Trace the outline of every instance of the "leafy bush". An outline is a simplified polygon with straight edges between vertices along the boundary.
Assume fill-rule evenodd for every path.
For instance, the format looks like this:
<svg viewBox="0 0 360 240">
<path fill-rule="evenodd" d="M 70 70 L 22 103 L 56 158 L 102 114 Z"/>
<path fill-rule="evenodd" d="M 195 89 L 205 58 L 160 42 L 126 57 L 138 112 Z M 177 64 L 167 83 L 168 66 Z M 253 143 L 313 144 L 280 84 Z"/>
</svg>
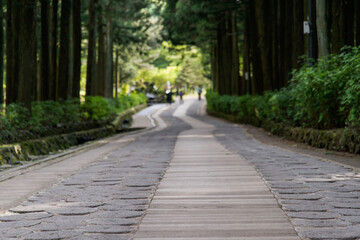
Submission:
<svg viewBox="0 0 360 240">
<path fill-rule="evenodd" d="M 244 122 L 271 120 L 277 122 L 281 122 L 295 126 L 310 127 L 320 129 L 326 129 L 341 128 L 345 126 L 352 127 L 360 127 L 360 47 L 350 48 L 348 47 L 343 49 L 341 54 L 328 56 L 327 58 L 321 59 L 312 67 L 306 65 L 299 69 L 292 72 L 293 77 L 288 87 L 275 92 L 267 92 L 262 96 L 220 96 L 216 93 L 209 91 L 207 97 L 209 109 L 227 114 L 231 114 L 239 117 Z"/>
<path fill-rule="evenodd" d="M 296 110 L 294 120 L 298 123 L 306 127 L 310 127 L 322 129 L 328 129 L 338 127 L 343 127 L 345 122 L 345 115 L 339 111 L 341 105 L 341 101 L 340 97 L 344 94 L 344 88 L 348 79 L 348 69 L 342 66 L 343 63 L 341 54 L 336 56 L 331 56 L 326 59 L 320 59 L 314 67 L 305 66 L 299 70 L 293 71 L 293 78 L 291 81 L 290 91 L 293 96 L 295 96 L 295 108 Z"/>
<path fill-rule="evenodd" d="M 26 129 L 28 126 L 28 122 L 30 118 L 30 113 L 28 109 L 24 106 L 21 104 L 11 103 L 13 104 L 9 104 L 6 108 L 6 118 L 11 125 L 13 129 Z"/>
<path fill-rule="evenodd" d="M 81 129 L 87 129 L 93 127 L 97 127 L 107 121 L 111 120 L 113 116 L 118 113 L 130 108 L 146 102 L 146 96 L 143 94 L 137 94 L 135 93 L 130 96 L 126 95 L 122 95 L 116 99 L 107 99 L 99 96 L 93 97 L 86 97 L 86 101 L 81 104 L 78 98 L 60 102 L 50 101 L 32 102 L 31 115 L 27 108 L 20 104 L 12 103 L 5 108 L 0 106 L 0 142 L 5 143 L 27 140 L 27 139 L 54 134 L 74 131 L 81 127 Z"/>
<path fill-rule="evenodd" d="M 85 119 L 94 120 L 105 120 L 109 118 L 112 113 L 111 110 L 110 101 L 105 98 L 98 96 L 87 96 L 84 103 L 83 103 L 81 107 L 82 109 L 83 115 Z"/>
</svg>

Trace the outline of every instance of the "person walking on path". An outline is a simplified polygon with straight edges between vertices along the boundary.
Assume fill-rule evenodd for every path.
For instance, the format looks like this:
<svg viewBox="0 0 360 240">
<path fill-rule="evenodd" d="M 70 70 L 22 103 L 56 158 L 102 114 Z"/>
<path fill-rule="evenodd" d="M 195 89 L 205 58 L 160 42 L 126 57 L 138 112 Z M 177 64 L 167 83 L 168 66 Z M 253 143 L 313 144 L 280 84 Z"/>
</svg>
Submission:
<svg viewBox="0 0 360 240">
<path fill-rule="evenodd" d="M 167 104 L 171 105 L 172 101 L 172 94 L 173 94 L 171 90 L 166 90 L 166 98 Z"/>
<path fill-rule="evenodd" d="M 197 89 L 198 97 L 199 102 L 201 100 L 202 88 L 199 86 Z"/>
<path fill-rule="evenodd" d="M 179 93 L 180 100 L 180 104 L 183 104 L 184 103 L 183 98 L 183 93 L 181 90 Z"/>
</svg>

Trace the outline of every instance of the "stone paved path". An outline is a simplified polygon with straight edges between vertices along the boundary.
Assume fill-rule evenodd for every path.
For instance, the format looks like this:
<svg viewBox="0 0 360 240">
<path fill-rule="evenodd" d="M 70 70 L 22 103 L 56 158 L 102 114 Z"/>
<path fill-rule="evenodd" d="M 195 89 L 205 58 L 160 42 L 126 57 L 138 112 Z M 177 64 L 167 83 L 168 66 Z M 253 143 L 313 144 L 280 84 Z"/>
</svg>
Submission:
<svg viewBox="0 0 360 240">
<path fill-rule="evenodd" d="M 211 239 L 216 240 L 237 239 L 248 240 L 252 239 L 263 240 L 299 240 L 293 227 L 284 213 L 279 207 L 273 196 L 253 167 L 248 164 L 242 157 L 227 150 L 217 142 L 212 133 L 215 127 L 185 115 L 189 101 L 177 109 L 173 116 L 178 117 L 192 126 L 191 130 L 183 131 L 179 136 L 175 147 L 174 156 L 168 169 L 162 181 L 134 239 L 139 240 L 162 239 L 166 240 L 185 239 Z"/>
<path fill-rule="evenodd" d="M 204 115 L 204 101 L 193 101 L 192 105 L 186 98 L 184 106 L 165 107 L 156 122 L 161 126 L 149 132 L 118 139 L 106 144 L 108 150 L 102 155 L 92 162 L 73 169 L 68 168 L 63 176 L 60 170 L 56 180 L 50 180 L 38 194 L 22 193 L 18 192 L 13 201 L 12 207 L 0 216 L 0 239 L 133 239 L 136 232 L 135 239 L 143 240 L 147 239 L 238 240 L 285 240 L 300 239 L 353 240 L 360 239 L 360 174 L 352 169 L 288 151 L 262 144 L 247 136 L 240 126 L 209 117 Z M 29 173 L 26 186 L 35 193 L 39 190 L 32 185 L 51 178 L 44 167 L 41 174 Z M 19 187 L 16 182 L 4 181 L 0 199 L 4 199 Z M 78 159 L 91 158 L 92 152 L 88 151 L 78 155 Z M 28 199 L 19 205 L 19 199 Z M 11 180 L 27 176 L 24 174 Z"/>
<path fill-rule="evenodd" d="M 218 141 L 230 151 L 238 153 L 242 156 L 257 169 L 275 196 L 279 204 L 286 213 L 300 236 L 305 239 L 309 239 L 316 240 L 320 239 L 333 240 L 337 239 L 356 240 L 360 240 L 360 176 L 359 172 L 332 162 L 321 161 L 321 160 L 289 151 L 282 150 L 274 147 L 263 144 L 247 136 L 243 129 L 236 125 L 213 118 L 198 115 L 198 105 L 193 105 L 187 114 L 194 116 L 203 121 L 216 127 L 214 133 Z"/>
<path fill-rule="evenodd" d="M 137 227 L 149 204 L 159 182 L 168 166 L 178 134 L 182 131 L 191 128 L 186 123 L 172 116 L 173 109 L 169 108 L 161 117 L 174 127 L 167 127 L 163 121 L 159 118 L 160 127 L 156 130 L 138 137 L 126 146 L 122 146 L 122 138 L 110 144 L 118 143 L 119 149 L 114 149 L 101 159 L 51 187 L 39 192 L 20 205 L 12 208 L 0 217 L 0 239 L 97 239 L 101 240 L 112 239 L 120 240 L 125 239 L 131 239 L 132 234 L 136 231 Z"/>
</svg>

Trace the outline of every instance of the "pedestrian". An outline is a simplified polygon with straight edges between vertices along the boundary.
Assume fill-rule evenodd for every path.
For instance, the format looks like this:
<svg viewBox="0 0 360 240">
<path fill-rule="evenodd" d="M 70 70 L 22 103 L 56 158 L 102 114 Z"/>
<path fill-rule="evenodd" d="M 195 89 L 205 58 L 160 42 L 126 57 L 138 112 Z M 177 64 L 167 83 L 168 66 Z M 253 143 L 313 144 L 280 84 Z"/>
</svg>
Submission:
<svg viewBox="0 0 360 240">
<path fill-rule="evenodd" d="M 180 104 L 183 104 L 183 92 L 181 91 L 179 92 L 180 100 Z"/>
<path fill-rule="evenodd" d="M 201 100 L 201 96 L 202 90 L 200 86 L 197 88 L 198 96 L 198 100 L 200 101 Z"/>
<path fill-rule="evenodd" d="M 166 90 L 166 98 L 167 104 L 171 105 L 172 101 L 172 91 L 170 90 Z"/>
</svg>

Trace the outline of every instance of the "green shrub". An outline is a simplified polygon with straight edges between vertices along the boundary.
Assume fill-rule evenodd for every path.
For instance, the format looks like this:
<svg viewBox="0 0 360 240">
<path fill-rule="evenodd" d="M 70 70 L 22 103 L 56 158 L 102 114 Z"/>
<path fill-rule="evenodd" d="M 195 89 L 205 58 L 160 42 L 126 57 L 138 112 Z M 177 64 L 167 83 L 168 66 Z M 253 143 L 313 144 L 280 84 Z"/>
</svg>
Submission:
<svg viewBox="0 0 360 240">
<path fill-rule="evenodd" d="M 268 119 L 277 122 L 284 122 L 293 125 L 294 120 L 293 117 L 295 114 L 294 103 L 295 105 L 295 99 L 293 95 L 291 93 L 288 88 L 284 88 L 279 91 L 271 92 L 266 93 L 269 95 L 268 102 L 269 106 L 268 113 Z"/>
<path fill-rule="evenodd" d="M 62 122 L 72 122 L 72 123 L 81 121 L 81 107 L 80 100 L 78 99 L 69 99 L 60 104 L 63 112 L 62 118 Z"/>
<path fill-rule="evenodd" d="M 349 69 L 342 66 L 343 62 L 343 58 L 342 55 L 330 56 L 328 58 L 319 60 L 314 67 L 305 66 L 302 68 L 293 72 L 293 78 L 291 81 L 290 92 L 295 98 L 295 107 L 296 111 L 293 119 L 298 123 L 306 127 L 310 127 L 322 129 L 326 129 L 339 127 L 343 127 L 345 123 L 345 115 L 339 111 L 341 104 L 341 97 L 344 93 L 344 88 L 348 79 Z"/>
<path fill-rule="evenodd" d="M 351 126 L 360 127 L 360 49 L 358 46 L 357 48 L 347 49 L 342 53 L 343 63 L 344 73 L 346 70 L 346 81 L 345 90 L 341 97 L 341 106 L 340 111 L 346 118 L 346 123 Z"/>
<path fill-rule="evenodd" d="M 17 129 L 27 129 L 29 125 L 30 113 L 29 111 L 25 106 L 21 104 L 11 103 L 6 108 L 6 117 L 7 121 L 11 124 L 12 128 Z"/>
<path fill-rule="evenodd" d="M 328 56 L 327 58 L 321 59 L 312 67 L 306 65 L 299 69 L 292 72 L 293 77 L 288 87 L 275 92 L 267 92 L 262 96 L 254 96 L 246 95 L 237 97 L 231 96 L 222 96 L 209 90 L 207 96 L 208 109 L 236 116 L 244 122 L 256 122 L 264 120 L 270 120 L 285 123 L 294 126 L 310 127 L 320 129 L 326 129 L 341 128 L 346 126 L 353 127 L 360 127 L 360 47 L 350 48 L 348 47 L 343 49 L 341 54 Z"/>
<path fill-rule="evenodd" d="M 110 101 L 105 98 L 98 96 L 87 96 L 84 103 L 81 106 L 82 113 L 83 117 L 87 120 L 105 120 L 109 119 L 113 112 L 112 111 L 111 112 L 112 108 L 110 104 Z"/>
</svg>

